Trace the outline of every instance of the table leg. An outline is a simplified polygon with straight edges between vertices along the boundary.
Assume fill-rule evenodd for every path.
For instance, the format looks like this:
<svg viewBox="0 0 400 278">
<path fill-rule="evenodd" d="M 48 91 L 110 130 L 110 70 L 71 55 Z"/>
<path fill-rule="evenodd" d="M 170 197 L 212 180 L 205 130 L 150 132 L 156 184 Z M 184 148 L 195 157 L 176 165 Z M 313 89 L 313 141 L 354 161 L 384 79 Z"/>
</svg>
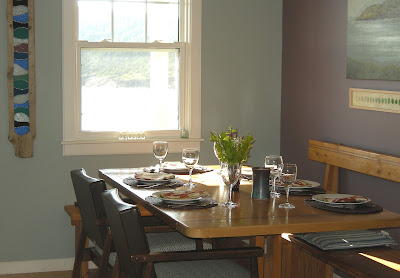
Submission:
<svg viewBox="0 0 400 278">
<path fill-rule="evenodd" d="M 281 249 L 282 239 L 280 233 L 279 235 L 271 235 L 267 236 L 266 249 L 266 253 L 264 256 L 264 269 L 263 276 L 259 276 L 265 278 L 269 277 L 276 278 L 280 278 L 281 276 L 281 272 L 282 260 L 281 262 L 282 248 Z"/>
</svg>

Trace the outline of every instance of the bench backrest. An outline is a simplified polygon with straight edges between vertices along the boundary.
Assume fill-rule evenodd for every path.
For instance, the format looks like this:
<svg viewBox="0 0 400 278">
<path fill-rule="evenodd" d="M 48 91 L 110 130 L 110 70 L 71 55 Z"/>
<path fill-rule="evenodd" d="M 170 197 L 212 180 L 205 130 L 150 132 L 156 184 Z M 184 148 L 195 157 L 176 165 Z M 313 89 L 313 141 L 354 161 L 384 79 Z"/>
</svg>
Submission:
<svg viewBox="0 0 400 278">
<path fill-rule="evenodd" d="M 333 143 L 330 143 L 309 139 L 309 159 L 315 161 L 321 162 L 326 164 L 326 168 L 324 186 L 325 189 L 334 193 L 338 193 L 338 180 L 339 168 L 350 170 L 377 177 L 397 182 L 400 182 L 400 157 L 392 156 L 374 152 Z"/>
</svg>

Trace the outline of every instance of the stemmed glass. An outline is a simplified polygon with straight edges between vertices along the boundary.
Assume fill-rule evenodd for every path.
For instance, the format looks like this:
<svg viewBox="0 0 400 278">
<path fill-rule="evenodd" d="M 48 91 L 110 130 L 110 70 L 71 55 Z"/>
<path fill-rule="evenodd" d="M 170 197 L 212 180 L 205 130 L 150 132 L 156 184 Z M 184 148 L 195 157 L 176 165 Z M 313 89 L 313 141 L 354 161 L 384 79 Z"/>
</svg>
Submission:
<svg viewBox="0 0 400 278">
<path fill-rule="evenodd" d="M 213 146 L 213 150 L 215 155 L 219 162 L 220 167 L 221 169 L 221 163 L 219 159 L 218 153 L 219 155 L 219 153 L 216 147 L 216 142 L 214 142 Z M 217 174 L 221 174 L 221 170 L 220 168 L 217 172 Z"/>
<path fill-rule="evenodd" d="M 229 190 L 227 201 L 221 205 L 226 207 L 230 209 L 233 208 L 237 207 L 239 205 L 236 203 L 232 202 L 232 190 L 234 186 L 237 182 L 241 175 L 241 170 L 242 164 L 238 163 L 233 164 L 225 163 L 221 163 L 221 176 L 226 186 L 228 186 Z"/>
<path fill-rule="evenodd" d="M 182 151 L 182 160 L 186 167 L 188 168 L 189 172 L 189 182 L 184 186 L 189 186 L 189 188 L 192 188 L 196 186 L 196 184 L 192 182 L 192 172 L 199 160 L 199 150 L 197 149 L 187 148 Z"/>
<path fill-rule="evenodd" d="M 276 191 L 276 179 L 279 177 L 282 170 L 283 165 L 283 161 L 282 156 L 274 155 L 269 155 L 265 157 L 265 166 L 266 168 L 270 168 L 270 176 L 272 180 L 272 189 L 270 193 L 271 198 L 276 198 L 280 196 L 281 194 Z"/>
<path fill-rule="evenodd" d="M 155 157 L 155 158 L 159 160 L 159 164 L 158 167 L 157 172 L 160 172 L 161 170 L 161 166 L 163 161 L 167 155 L 168 151 L 168 143 L 164 141 L 156 141 L 154 142 L 153 143 L 153 153 Z"/>
<path fill-rule="evenodd" d="M 285 188 L 286 194 L 286 203 L 282 204 L 279 205 L 279 208 L 289 208 L 287 209 L 295 208 L 295 206 L 289 203 L 289 193 L 290 189 L 296 180 L 297 176 L 297 164 L 285 163 L 283 166 L 281 176 L 281 182 Z"/>
</svg>

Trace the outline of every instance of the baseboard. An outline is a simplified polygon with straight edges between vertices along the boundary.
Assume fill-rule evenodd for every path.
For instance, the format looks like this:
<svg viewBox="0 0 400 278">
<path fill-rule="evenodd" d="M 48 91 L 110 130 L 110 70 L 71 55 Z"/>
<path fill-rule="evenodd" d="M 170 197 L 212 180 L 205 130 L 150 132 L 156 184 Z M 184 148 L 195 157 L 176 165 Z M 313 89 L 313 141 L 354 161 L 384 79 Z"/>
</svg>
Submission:
<svg viewBox="0 0 400 278">
<path fill-rule="evenodd" d="M 38 260 L 30 261 L 24 261 L 4 262 L 0 262 L 0 275 L 7 274 L 34 273 L 43 272 L 62 271 L 73 270 L 74 258 L 66 258 L 64 259 Z M 89 263 L 89 268 L 95 267 Z"/>
</svg>

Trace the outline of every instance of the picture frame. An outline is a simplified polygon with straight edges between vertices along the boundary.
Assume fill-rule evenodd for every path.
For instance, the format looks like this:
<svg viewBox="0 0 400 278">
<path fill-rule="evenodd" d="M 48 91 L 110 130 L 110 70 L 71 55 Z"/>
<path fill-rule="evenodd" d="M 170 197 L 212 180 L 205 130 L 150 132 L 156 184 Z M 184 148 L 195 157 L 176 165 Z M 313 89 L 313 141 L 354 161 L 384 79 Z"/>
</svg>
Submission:
<svg viewBox="0 0 400 278">
<path fill-rule="evenodd" d="M 394 91 L 389 91 L 369 89 L 351 88 L 349 90 L 349 108 L 377 111 L 393 113 L 400 113 L 400 92 Z"/>
</svg>

